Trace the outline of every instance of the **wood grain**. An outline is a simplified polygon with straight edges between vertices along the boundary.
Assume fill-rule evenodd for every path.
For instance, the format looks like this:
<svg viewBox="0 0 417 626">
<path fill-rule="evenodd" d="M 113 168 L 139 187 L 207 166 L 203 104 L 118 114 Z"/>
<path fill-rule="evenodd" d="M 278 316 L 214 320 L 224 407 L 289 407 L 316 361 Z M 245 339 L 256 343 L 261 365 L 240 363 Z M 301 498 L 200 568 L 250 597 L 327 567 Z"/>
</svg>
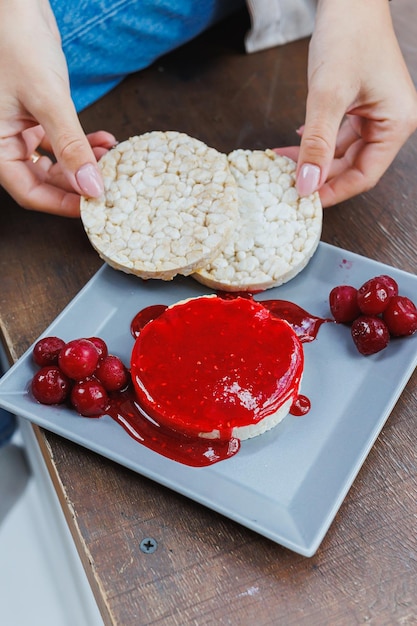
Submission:
<svg viewBox="0 0 417 626">
<path fill-rule="evenodd" d="M 399 400 L 316 555 L 307 560 L 193 502 L 51 433 L 35 429 L 70 527 L 106 623 L 113 626 L 172 625 L 340 625 L 369 623 L 375 626 L 417 624 L 417 475 L 415 428 L 417 405 L 417 376 L 415 372 Z M 296 143 L 295 130 L 303 121 L 306 86 L 305 73 L 308 44 L 307 40 L 249 56 L 243 54 L 242 37 L 248 25 L 245 13 L 235 21 L 228 21 L 156 63 L 153 67 L 125 80 L 117 89 L 80 115 L 86 132 L 101 127 L 114 132 L 120 140 L 151 129 L 174 129 L 184 131 L 225 152 L 238 147 L 260 148 Z M 73 297 L 102 264 L 88 242 L 79 221 L 26 212 L 0 190 L 0 328 L 12 361 L 18 358 Z M 323 240 L 414 273 L 417 266 L 417 176 L 417 136 L 413 136 L 375 189 L 325 212 Z M 414 0 L 391 3 L 396 25 L 413 77 L 417 81 L 416 6 Z M 159 546 L 153 554 L 143 554 L 139 546 L 144 537 L 153 537 Z"/>
</svg>

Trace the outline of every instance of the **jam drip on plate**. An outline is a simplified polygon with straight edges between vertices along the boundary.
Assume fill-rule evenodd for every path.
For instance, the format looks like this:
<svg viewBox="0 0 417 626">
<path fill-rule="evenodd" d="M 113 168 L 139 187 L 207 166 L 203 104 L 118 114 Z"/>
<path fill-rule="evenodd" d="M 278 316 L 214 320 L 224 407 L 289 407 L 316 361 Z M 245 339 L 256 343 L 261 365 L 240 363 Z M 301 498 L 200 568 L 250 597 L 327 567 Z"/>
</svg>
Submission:
<svg viewBox="0 0 417 626">
<path fill-rule="evenodd" d="M 114 395 L 111 399 L 110 405 L 106 413 L 122 426 L 131 437 L 144 446 L 168 458 L 192 467 L 201 467 L 208 466 L 231 457 L 236 454 L 240 447 L 239 439 L 233 438 L 226 440 L 212 440 L 196 437 L 192 437 L 175 431 L 159 424 L 145 413 L 139 406 L 136 400 L 133 388 L 130 384 L 127 389 Z"/>
<path fill-rule="evenodd" d="M 147 323 L 155 319 L 160 315 L 167 309 L 167 305 L 157 304 L 146 307 L 141 310 L 136 314 L 131 323 L 131 328 L 130 328 L 132 336 L 136 338 Z"/>
<path fill-rule="evenodd" d="M 305 395 L 299 394 L 293 403 L 290 410 L 290 414 L 297 417 L 302 416 L 309 412 L 311 407 L 311 403 L 309 399 Z"/>
<path fill-rule="evenodd" d="M 265 300 L 260 303 L 269 310 L 272 315 L 288 322 L 293 328 L 301 342 L 310 342 L 316 339 L 319 330 L 323 323 L 334 322 L 334 320 L 315 316 L 309 313 L 299 306 L 289 301 L 283 300 Z"/>
</svg>

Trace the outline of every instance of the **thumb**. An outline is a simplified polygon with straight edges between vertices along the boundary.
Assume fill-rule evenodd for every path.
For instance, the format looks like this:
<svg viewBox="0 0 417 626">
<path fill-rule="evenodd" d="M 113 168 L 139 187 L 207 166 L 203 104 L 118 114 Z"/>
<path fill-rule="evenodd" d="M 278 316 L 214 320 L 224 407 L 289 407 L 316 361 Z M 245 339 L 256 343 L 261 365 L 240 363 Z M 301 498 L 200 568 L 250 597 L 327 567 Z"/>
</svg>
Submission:
<svg viewBox="0 0 417 626">
<path fill-rule="evenodd" d="M 52 148 L 53 153 L 65 176 L 75 191 L 82 195 L 93 197 L 98 197 L 104 192 L 103 180 L 92 148 L 82 128 L 70 96 L 67 107 L 59 110 L 54 106 L 53 113 L 38 118 L 42 125 Z"/>
<path fill-rule="evenodd" d="M 310 91 L 307 100 L 306 118 L 302 133 L 297 165 L 296 186 L 298 193 L 302 196 L 307 196 L 318 190 L 326 181 L 335 152 L 337 136 L 345 111 L 340 109 L 334 99 L 327 93 L 316 94 Z"/>
</svg>

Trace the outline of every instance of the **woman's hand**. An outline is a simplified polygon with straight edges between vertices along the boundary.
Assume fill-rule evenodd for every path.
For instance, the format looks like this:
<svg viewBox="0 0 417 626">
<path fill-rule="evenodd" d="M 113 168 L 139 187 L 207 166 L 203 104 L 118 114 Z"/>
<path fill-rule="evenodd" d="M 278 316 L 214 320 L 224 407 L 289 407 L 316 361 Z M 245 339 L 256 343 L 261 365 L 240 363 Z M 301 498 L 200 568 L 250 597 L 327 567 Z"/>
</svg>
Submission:
<svg viewBox="0 0 417 626">
<path fill-rule="evenodd" d="M 0 0 L 0 183 L 16 201 L 25 208 L 69 216 L 78 216 L 80 195 L 99 196 L 103 189 L 101 176 L 97 167 L 97 160 L 116 142 L 112 134 L 102 131 L 85 136 L 70 96 L 68 73 L 55 20 L 47 0 Z M 51 156 L 35 157 L 37 149 L 43 154 L 47 153 Z"/>
<path fill-rule="evenodd" d="M 308 92 L 305 123 L 301 131 L 301 146 L 276 150 L 297 161 L 297 188 L 303 196 L 319 189 L 323 206 L 333 205 L 370 189 L 376 184 L 393 160 L 402 146 L 417 127 L 417 94 L 407 69 L 393 29 L 388 0 L 319 0 L 315 30 L 310 43 L 308 71 Z"/>
</svg>

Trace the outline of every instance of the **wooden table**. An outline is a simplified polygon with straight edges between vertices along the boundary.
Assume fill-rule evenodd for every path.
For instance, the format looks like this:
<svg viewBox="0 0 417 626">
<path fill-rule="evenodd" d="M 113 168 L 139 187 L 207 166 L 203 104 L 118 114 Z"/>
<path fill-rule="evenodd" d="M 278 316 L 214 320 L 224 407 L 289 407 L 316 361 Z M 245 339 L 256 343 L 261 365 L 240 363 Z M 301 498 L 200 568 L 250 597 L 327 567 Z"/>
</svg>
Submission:
<svg viewBox="0 0 417 626">
<path fill-rule="evenodd" d="M 148 624 L 193 625 L 341 624 L 408 625 L 417 624 L 417 476 L 416 449 L 417 375 L 413 374 L 316 555 L 308 560 L 181 496 L 53 434 L 36 429 L 40 445 L 106 625 L 135 626 Z M 241 39 L 248 23 L 244 14 L 161 60 L 150 69 L 132 77 L 80 116 L 87 131 L 102 127 L 112 131 L 120 139 L 152 129 L 179 129 L 225 151 L 240 147 L 260 148 L 295 143 L 295 130 L 303 120 L 307 41 L 245 57 Z M 0 191 L 0 329 L 11 360 L 15 361 L 49 324 L 102 264 L 90 245 L 79 221 L 27 212 L 17 207 L 5 193 Z M 417 268 L 417 138 L 415 134 L 375 189 L 325 212 L 323 240 L 413 273 Z M 416 0 L 397 1 L 391 4 L 401 42 L 415 81 L 417 77 Z M 155 537 L 159 549 L 147 555 L 139 547 L 143 537 Z"/>
</svg>

